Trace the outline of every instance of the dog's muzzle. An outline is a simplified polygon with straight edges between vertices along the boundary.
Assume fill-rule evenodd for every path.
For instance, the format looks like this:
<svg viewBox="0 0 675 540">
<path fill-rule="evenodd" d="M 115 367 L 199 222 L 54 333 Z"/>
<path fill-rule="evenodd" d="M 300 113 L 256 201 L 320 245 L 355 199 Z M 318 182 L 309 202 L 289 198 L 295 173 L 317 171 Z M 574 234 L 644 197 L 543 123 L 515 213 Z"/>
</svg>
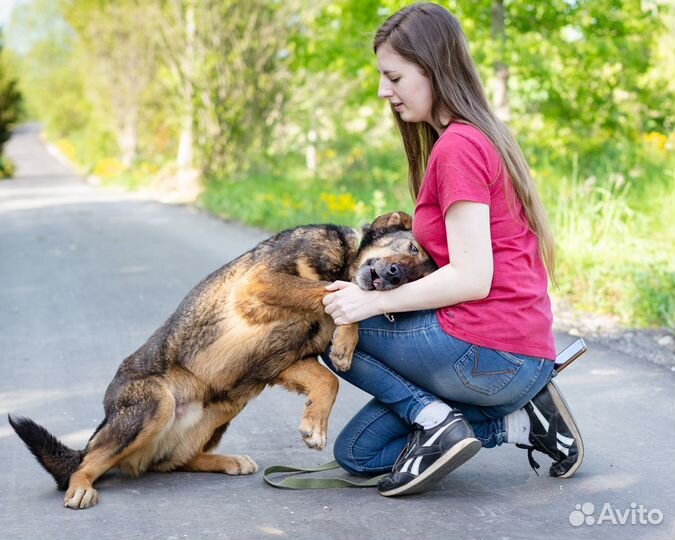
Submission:
<svg viewBox="0 0 675 540">
<path fill-rule="evenodd" d="M 393 263 L 387 263 L 383 261 L 379 261 L 374 264 L 361 267 L 357 273 L 356 282 L 359 287 L 365 290 L 387 290 L 395 288 L 401 284 L 403 273 L 400 265 Z"/>
</svg>

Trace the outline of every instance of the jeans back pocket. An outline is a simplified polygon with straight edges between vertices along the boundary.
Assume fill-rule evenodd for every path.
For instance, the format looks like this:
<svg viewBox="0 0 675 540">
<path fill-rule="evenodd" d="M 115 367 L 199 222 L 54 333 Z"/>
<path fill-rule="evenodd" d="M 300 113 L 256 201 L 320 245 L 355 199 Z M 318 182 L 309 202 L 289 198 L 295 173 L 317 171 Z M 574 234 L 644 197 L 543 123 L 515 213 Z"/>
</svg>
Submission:
<svg viewBox="0 0 675 540">
<path fill-rule="evenodd" d="M 472 345 L 467 351 L 454 365 L 454 369 L 464 385 L 468 388 L 485 395 L 492 396 L 506 386 L 514 377 L 525 360 L 513 354 Z"/>
</svg>

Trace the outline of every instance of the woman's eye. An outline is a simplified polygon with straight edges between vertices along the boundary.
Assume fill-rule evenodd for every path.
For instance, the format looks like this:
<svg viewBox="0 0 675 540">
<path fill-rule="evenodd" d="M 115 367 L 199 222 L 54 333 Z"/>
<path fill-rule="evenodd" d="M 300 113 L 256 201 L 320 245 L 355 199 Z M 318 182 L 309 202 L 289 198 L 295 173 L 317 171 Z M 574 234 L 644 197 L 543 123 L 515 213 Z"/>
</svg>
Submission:
<svg viewBox="0 0 675 540">
<path fill-rule="evenodd" d="M 401 78 L 393 78 L 389 80 L 393 83 L 397 83 L 400 79 Z"/>
<path fill-rule="evenodd" d="M 419 252 L 418 248 L 413 244 L 411 242 L 409 249 L 411 254 L 413 255 L 417 255 Z"/>
</svg>

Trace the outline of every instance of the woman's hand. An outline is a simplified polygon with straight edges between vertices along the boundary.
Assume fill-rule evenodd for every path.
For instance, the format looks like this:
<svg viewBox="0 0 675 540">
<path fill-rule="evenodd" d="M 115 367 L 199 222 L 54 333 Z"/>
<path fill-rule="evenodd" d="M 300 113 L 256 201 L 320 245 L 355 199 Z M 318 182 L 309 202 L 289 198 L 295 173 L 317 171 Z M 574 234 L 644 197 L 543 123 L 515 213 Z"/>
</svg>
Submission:
<svg viewBox="0 0 675 540">
<path fill-rule="evenodd" d="M 352 283 L 343 281 L 336 281 L 326 287 L 327 291 L 335 291 L 323 297 L 323 303 L 325 307 L 325 312 L 331 316 L 336 325 L 343 325 L 357 322 L 383 313 L 380 307 L 380 293 L 377 291 L 364 291 L 356 285 Z"/>
</svg>

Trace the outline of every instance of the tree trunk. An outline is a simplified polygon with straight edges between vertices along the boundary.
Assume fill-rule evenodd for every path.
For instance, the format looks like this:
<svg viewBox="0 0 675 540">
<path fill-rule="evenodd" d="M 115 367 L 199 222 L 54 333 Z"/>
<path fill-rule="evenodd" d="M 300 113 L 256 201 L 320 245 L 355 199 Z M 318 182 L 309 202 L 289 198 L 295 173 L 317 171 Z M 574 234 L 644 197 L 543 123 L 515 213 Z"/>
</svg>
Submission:
<svg viewBox="0 0 675 540">
<path fill-rule="evenodd" d="M 132 112 L 125 117 L 124 122 L 118 135 L 118 144 L 120 148 L 123 166 L 126 168 L 130 167 L 136 157 L 137 145 L 137 114 Z"/>
<path fill-rule="evenodd" d="M 180 136 L 176 161 L 179 168 L 184 169 L 190 168 L 192 166 L 193 156 L 193 115 L 192 110 L 184 114 L 182 121 L 182 126 Z"/>
<path fill-rule="evenodd" d="M 183 100 L 183 112 L 180 136 L 176 162 L 179 168 L 186 169 L 192 166 L 193 158 L 193 154 L 194 96 L 193 80 L 194 74 L 194 69 L 195 5 L 194 0 L 187 0 L 186 5 L 185 30 L 186 36 L 186 46 L 185 55 L 182 98 Z"/>
<path fill-rule="evenodd" d="M 493 104 L 495 112 L 498 118 L 507 123 L 511 118 L 511 113 L 509 101 L 508 90 L 509 68 L 500 59 L 495 64 L 495 76 L 493 80 Z M 493 0 L 492 9 L 492 37 L 500 52 L 499 57 L 502 59 L 506 41 L 505 30 L 505 9 L 503 0 Z"/>
</svg>

